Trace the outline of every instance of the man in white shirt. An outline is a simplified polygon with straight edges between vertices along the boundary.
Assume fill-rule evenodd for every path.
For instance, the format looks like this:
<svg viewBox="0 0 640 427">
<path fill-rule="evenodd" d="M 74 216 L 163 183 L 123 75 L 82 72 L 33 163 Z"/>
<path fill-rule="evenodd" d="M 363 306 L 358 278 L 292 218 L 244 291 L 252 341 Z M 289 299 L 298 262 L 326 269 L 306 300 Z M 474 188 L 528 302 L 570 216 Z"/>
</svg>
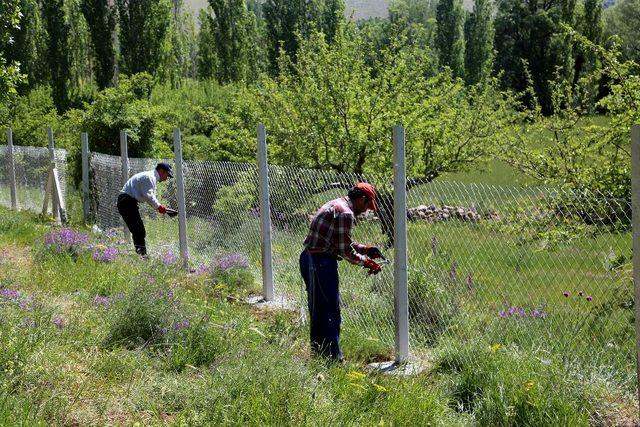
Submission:
<svg viewBox="0 0 640 427">
<path fill-rule="evenodd" d="M 146 202 L 161 214 L 169 213 L 172 214 L 175 212 L 160 204 L 156 197 L 156 190 L 157 182 L 162 182 L 173 177 L 172 169 L 170 165 L 166 163 L 158 163 L 155 170 L 147 171 L 136 174 L 129 179 L 121 190 L 117 200 L 117 207 L 119 212 L 131 233 L 136 252 L 144 257 L 147 254 L 145 241 L 146 233 L 142 219 L 138 207 L 138 202 Z"/>
</svg>

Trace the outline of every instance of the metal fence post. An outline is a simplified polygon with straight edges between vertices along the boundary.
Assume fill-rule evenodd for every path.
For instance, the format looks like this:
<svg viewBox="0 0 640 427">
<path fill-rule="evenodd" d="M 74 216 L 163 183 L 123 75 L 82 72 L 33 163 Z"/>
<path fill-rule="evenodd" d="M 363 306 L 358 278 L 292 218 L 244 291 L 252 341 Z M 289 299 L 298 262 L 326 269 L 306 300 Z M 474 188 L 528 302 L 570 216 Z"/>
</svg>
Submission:
<svg viewBox="0 0 640 427">
<path fill-rule="evenodd" d="M 7 153 L 8 159 L 10 188 L 11 206 L 12 210 L 17 210 L 17 192 L 15 170 L 15 161 L 13 147 L 13 137 L 12 128 L 9 127 L 7 130 L 7 138 L 8 148 Z"/>
<path fill-rule="evenodd" d="M 262 271 L 263 285 L 263 298 L 267 301 L 274 300 L 273 277 L 272 252 L 272 241 L 271 218 L 269 194 L 267 143 L 266 128 L 262 123 L 257 126 L 258 152 L 259 180 L 261 232 Z"/>
<path fill-rule="evenodd" d="M 88 223 L 90 219 L 90 197 L 89 174 L 89 155 L 88 134 L 83 132 L 81 135 L 82 165 L 82 180 L 83 202 L 83 207 L 84 219 L 85 223 Z"/>
<path fill-rule="evenodd" d="M 50 162 L 55 166 L 55 156 L 54 135 L 53 128 L 49 126 L 48 130 L 49 148 Z M 52 212 L 55 219 L 59 222 L 60 220 L 59 205 L 58 201 L 56 197 L 52 197 Z"/>
<path fill-rule="evenodd" d="M 186 206 L 184 186 L 183 164 L 181 140 L 180 128 L 175 128 L 173 133 L 176 174 L 178 221 L 179 219 L 179 240 L 180 252 L 184 267 L 188 267 L 188 259 L 189 261 L 187 234 L 186 213 Z"/>
<path fill-rule="evenodd" d="M 121 180 L 123 187 L 129 178 L 129 161 L 128 157 L 127 136 L 126 132 L 122 129 L 120 133 L 121 165 Z M 123 227 L 124 237 L 125 241 L 130 242 L 131 240 L 131 236 L 129 231 L 125 223 L 123 221 Z"/>
<path fill-rule="evenodd" d="M 633 245 L 633 271 L 635 324 L 636 346 L 638 401 L 640 406 L 640 124 L 633 125 L 631 134 L 632 138 L 632 223 Z"/>
<path fill-rule="evenodd" d="M 394 285 L 395 292 L 394 296 L 395 304 L 395 353 L 396 363 L 404 363 L 408 361 L 409 353 L 408 291 L 407 250 L 406 178 L 405 129 L 401 126 L 395 126 L 393 130 L 394 154 L 394 246 Z"/>
</svg>

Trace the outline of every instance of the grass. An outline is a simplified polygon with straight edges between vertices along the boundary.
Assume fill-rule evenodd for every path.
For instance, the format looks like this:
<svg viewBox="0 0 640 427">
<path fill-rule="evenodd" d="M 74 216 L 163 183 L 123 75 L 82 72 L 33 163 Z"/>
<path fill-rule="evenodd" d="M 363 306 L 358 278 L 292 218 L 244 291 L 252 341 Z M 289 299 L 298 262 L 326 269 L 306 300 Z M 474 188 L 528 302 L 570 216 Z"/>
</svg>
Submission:
<svg viewBox="0 0 640 427">
<path fill-rule="evenodd" d="M 427 273 L 422 281 L 412 282 L 440 304 L 450 304 L 455 310 L 439 310 L 446 330 L 428 343 L 430 369 L 415 377 L 401 378 L 365 372 L 364 362 L 389 358 L 391 350 L 386 333 L 394 334 L 391 324 L 375 320 L 391 315 L 389 277 L 366 278 L 359 270 L 342 265 L 345 321 L 343 341 L 347 364 L 334 366 L 309 358 L 306 327 L 299 323 L 296 312 L 259 312 L 239 302 L 255 285 L 238 286 L 237 279 L 223 279 L 236 285 L 235 290 L 217 281 L 215 274 L 190 274 L 154 259 L 144 262 L 126 252 L 112 263 L 95 262 L 89 252 L 75 256 L 50 252 L 42 245 L 42 237 L 53 224 L 34 215 L 1 211 L 0 221 L 0 288 L 19 291 L 20 297 L 0 299 L 0 424 L 91 424 L 238 425 L 578 425 L 616 423 L 633 410 L 632 385 L 620 389 L 632 361 L 633 347 L 619 347 L 592 361 L 592 369 L 584 370 L 590 352 L 587 341 L 570 349 L 581 354 L 569 370 L 566 355 L 557 346 L 545 347 L 536 337 L 552 337 L 559 343 L 567 318 L 556 319 L 555 310 L 577 313 L 583 301 L 567 299 L 548 289 L 554 281 L 531 283 L 531 291 L 542 296 L 546 290 L 556 307 L 548 306 L 549 318 L 535 324 L 534 319 L 500 319 L 484 289 L 505 287 L 504 274 L 527 249 L 495 232 L 495 243 L 516 252 L 501 265 L 481 268 L 491 256 L 472 258 L 473 244 L 481 242 L 470 224 L 410 224 L 414 232 L 424 227 L 439 236 L 457 236 L 459 240 L 443 238 L 439 256 L 420 265 L 432 273 L 460 258 L 459 270 L 473 269 L 476 291 L 470 295 L 464 292 L 443 300 Z M 299 234 L 281 235 L 276 251 L 282 262 L 276 270 L 280 288 L 299 295 L 294 259 L 286 256 L 286 247 L 299 239 Z M 628 337 L 611 338 L 621 330 L 618 323 L 606 324 L 602 315 L 591 318 L 613 344 L 627 345 Z M 555 290 L 563 290 L 583 265 L 591 265 L 594 260 L 576 261 Z M 376 226 L 366 224 L 358 228 L 359 237 L 379 238 Z M 566 252 L 590 247 L 595 243 L 579 240 Z M 532 255 L 542 257 L 523 266 L 547 262 L 549 254 L 542 252 Z M 115 241 L 93 236 L 94 243 L 113 245 Z M 602 276 L 604 285 L 616 280 Z M 607 235 L 602 244 L 611 244 Z"/>
</svg>

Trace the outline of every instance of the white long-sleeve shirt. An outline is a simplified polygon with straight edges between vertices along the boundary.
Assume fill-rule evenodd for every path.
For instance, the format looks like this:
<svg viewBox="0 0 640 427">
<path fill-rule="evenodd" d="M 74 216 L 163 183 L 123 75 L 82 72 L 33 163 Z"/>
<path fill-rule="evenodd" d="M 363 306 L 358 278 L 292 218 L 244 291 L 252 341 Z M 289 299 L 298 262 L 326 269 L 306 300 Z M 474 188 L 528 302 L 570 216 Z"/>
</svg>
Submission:
<svg viewBox="0 0 640 427">
<path fill-rule="evenodd" d="M 146 202 L 157 210 L 160 204 L 156 197 L 156 189 L 157 183 L 160 178 L 158 172 L 154 170 L 141 172 L 132 176 L 122 188 L 121 192 L 134 198 L 139 202 Z"/>
</svg>

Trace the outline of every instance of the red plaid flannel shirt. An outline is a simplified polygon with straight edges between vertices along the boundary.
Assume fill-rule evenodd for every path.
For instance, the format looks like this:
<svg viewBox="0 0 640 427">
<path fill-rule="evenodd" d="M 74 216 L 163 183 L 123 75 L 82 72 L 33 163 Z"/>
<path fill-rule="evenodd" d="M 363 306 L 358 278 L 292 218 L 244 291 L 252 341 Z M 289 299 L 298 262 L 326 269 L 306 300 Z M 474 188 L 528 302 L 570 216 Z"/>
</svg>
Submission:
<svg viewBox="0 0 640 427">
<path fill-rule="evenodd" d="M 365 246 L 353 241 L 351 237 L 351 231 L 355 222 L 355 218 L 351 202 L 346 198 L 341 198 L 329 202 L 320 208 L 312 220 L 309 232 L 304 242 L 305 248 L 313 253 L 327 253 L 336 255 L 345 259 L 352 264 L 362 265 L 367 258 L 364 254 Z"/>
</svg>

